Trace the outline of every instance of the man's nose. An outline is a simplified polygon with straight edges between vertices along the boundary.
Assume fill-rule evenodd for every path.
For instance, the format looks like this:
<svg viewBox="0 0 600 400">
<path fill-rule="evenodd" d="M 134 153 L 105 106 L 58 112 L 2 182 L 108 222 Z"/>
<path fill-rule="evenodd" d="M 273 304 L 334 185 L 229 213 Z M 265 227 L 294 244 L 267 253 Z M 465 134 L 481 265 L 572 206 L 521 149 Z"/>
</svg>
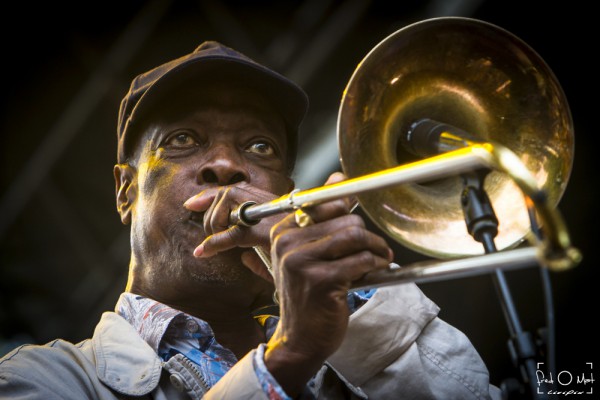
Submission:
<svg viewBox="0 0 600 400">
<path fill-rule="evenodd" d="M 229 185 L 245 181 L 249 182 L 249 174 L 246 168 L 241 155 L 238 150 L 230 146 L 218 145 L 210 149 L 204 163 L 200 168 L 197 178 L 200 184 L 216 184 L 222 186 Z"/>
</svg>

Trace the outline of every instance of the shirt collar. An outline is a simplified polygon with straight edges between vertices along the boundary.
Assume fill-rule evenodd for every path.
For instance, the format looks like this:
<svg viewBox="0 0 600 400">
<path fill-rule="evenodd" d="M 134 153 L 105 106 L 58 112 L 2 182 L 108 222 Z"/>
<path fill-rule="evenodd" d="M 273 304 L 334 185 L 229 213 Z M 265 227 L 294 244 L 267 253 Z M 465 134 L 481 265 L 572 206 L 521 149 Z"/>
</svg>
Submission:
<svg viewBox="0 0 600 400">
<path fill-rule="evenodd" d="M 132 325 L 143 340 L 147 342 L 157 354 L 162 340 L 162 339 L 170 326 L 175 322 L 179 321 L 188 324 L 190 320 L 196 322 L 199 331 L 208 336 L 213 336 L 213 332 L 208 323 L 198 318 L 193 317 L 181 311 L 174 309 L 169 306 L 152 299 L 131 293 L 126 292 L 121 294 L 115 307 L 115 311 Z M 270 314 L 274 309 L 268 308 L 257 310 L 254 316 L 255 320 L 265 329 L 265 334 L 268 341 L 273 334 L 278 321 L 278 317 Z"/>
<path fill-rule="evenodd" d="M 204 334 L 212 336 L 212 330 L 206 322 L 152 299 L 124 291 L 119 298 L 115 307 L 115 311 L 132 325 L 143 340 L 147 342 L 154 351 L 158 353 L 161 341 L 174 319 L 188 321 L 192 320 L 196 322 Z M 278 320 L 273 308 L 264 308 L 254 313 L 254 317 L 260 325 L 264 327 L 267 342 L 274 333 Z M 352 314 L 365 304 L 375 291 L 349 292 L 348 297 L 348 306 Z"/>
<path fill-rule="evenodd" d="M 142 339 L 148 343 L 153 350 L 157 353 L 159 348 L 160 342 L 166 331 L 173 319 L 179 315 L 184 315 L 184 313 L 159 302 L 133 293 L 126 292 L 121 294 L 115 307 L 115 311 L 132 325 Z"/>
</svg>

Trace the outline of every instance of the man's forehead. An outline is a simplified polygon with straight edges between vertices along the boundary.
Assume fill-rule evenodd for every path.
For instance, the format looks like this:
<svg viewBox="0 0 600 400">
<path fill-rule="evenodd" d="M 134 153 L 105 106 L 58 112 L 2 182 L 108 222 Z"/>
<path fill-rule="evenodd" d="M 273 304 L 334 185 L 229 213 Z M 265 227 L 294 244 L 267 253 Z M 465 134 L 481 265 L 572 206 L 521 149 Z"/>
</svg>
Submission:
<svg viewBox="0 0 600 400">
<path fill-rule="evenodd" d="M 216 133 L 229 131 L 240 132 L 259 132 L 283 143 L 287 142 L 287 136 L 283 119 L 278 115 L 254 105 L 248 107 L 227 105 L 212 103 L 210 104 L 198 104 L 185 110 L 181 109 L 165 118 L 157 118 L 149 123 L 146 132 L 153 136 L 157 136 L 173 130 L 190 128 L 199 133 Z"/>
</svg>

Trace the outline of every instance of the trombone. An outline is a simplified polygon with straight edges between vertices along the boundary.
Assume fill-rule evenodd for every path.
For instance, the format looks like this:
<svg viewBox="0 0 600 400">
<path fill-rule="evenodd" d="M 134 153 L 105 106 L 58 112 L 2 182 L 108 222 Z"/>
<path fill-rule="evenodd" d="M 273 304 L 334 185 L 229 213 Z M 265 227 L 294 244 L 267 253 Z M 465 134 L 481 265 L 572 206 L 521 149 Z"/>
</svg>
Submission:
<svg viewBox="0 0 600 400">
<path fill-rule="evenodd" d="M 567 229 L 556 206 L 566 187 L 572 166 L 574 148 L 573 125 L 567 100 L 555 76 L 539 55 L 514 35 L 494 25 L 468 18 L 448 17 L 427 20 L 410 25 L 390 35 L 371 50 L 355 70 L 343 94 L 338 117 L 338 138 L 342 168 L 350 179 L 339 183 L 291 193 L 264 204 L 244 203 L 230 214 L 231 224 L 251 225 L 270 215 L 287 212 L 346 196 L 355 196 L 368 216 L 395 240 L 413 250 L 445 261 L 423 262 L 371 273 L 353 283 L 353 289 L 377 287 L 400 283 L 430 281 L 540 264 L 556 271 L 571 268 L 580 262 L 581 254 L 571 243 Z M 499 252 L 482 255 L 483 249 L 467 232 L 461 202 L 462 182 L 459 175 L 484 168 L 490 171 L 485 178 L 484 186 L 500 222 L 496 239 Z M 539 221 L 544 237 L 536 238 L 530 228 Z M 418 130 L 422 124 L 436 128 L 424 133 Z M 517 248 L 526 238 L 533 246 Z"/>
</svg>

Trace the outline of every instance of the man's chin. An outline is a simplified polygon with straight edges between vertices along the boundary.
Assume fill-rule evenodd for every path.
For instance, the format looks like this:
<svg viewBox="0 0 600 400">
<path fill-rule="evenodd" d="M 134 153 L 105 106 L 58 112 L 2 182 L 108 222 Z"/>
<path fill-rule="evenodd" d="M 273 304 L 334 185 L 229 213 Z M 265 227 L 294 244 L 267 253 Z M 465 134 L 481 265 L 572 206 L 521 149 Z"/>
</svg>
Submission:
<svg viewBox="0 0 600 400">
<path fill-rule="evenodd" d="M 212 257 L 204 258 L 196 258 L 192 256 L 191 265 L 187 268 L 193 280 L 197 282 L 216 284 L 227 286 L 237 286 L 248 287 L 248 284 L 260 278 L 246 267 L 242 264 L 241 257 L 244 249 L 237 248 L 224 252 L 220 253 Z"/>
</svg>

